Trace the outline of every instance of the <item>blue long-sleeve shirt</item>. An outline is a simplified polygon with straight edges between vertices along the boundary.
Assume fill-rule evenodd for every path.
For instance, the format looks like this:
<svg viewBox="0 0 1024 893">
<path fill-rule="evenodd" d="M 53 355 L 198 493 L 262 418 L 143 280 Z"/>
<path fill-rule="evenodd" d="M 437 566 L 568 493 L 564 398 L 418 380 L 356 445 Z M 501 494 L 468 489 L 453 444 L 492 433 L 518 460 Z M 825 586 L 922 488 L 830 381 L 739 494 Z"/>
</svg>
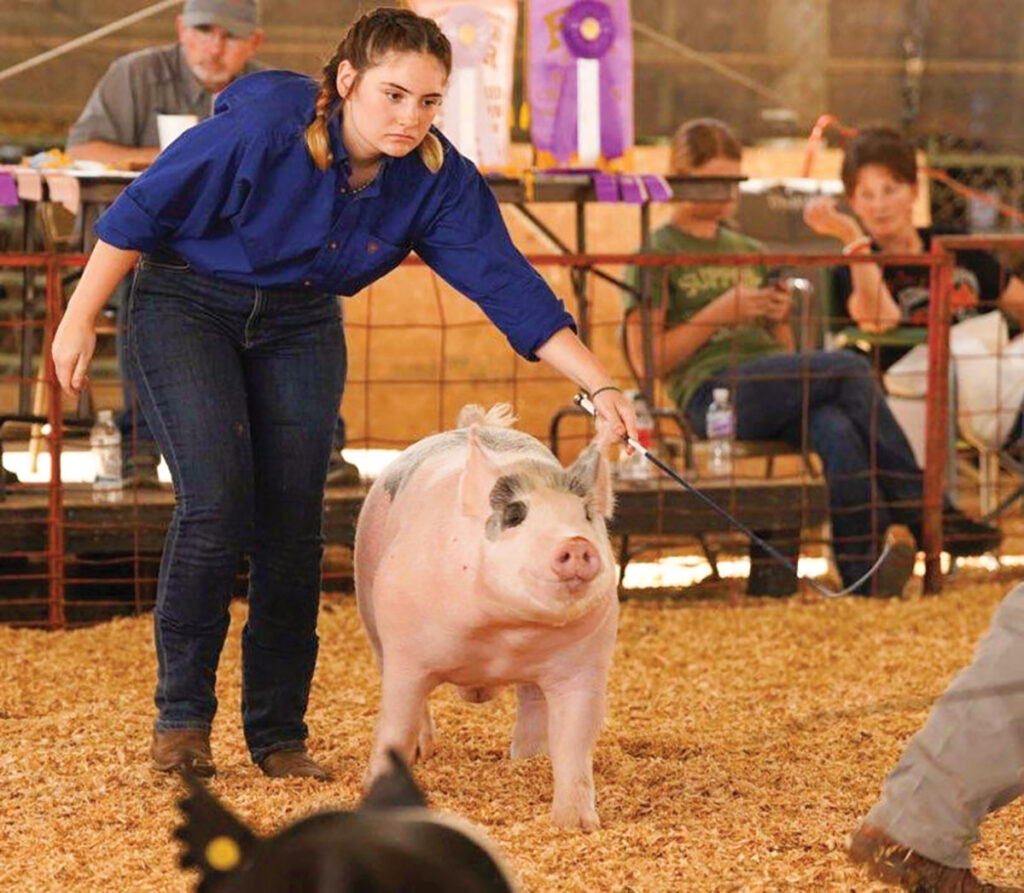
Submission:
<svg viewBox="0 0 1024 893">
<path fill-rule="evenodd" d="M 169 246 L 200 273 L 228 281 L 264 287 L 307 287 L 314 291 L 352 295 L 392 269 L 413 251 L 455 288 L 475 301 L 521 355 L 535 360 L 534 351 L 559 329 L 575 326 L 563 303 L 512 244 L 493 195 L 478 171 L 435 129 L 446 155 L 441 169 L 432 175 L 415 151 L 402 158 L 385 157 L 375 181 L 354 195 L 348 187 L 348 157 L 341 138 L 340 116 L 331 115 L 328 132 L 334 160 L 326 171 L 317 170 L 304 144 L 304 130 L 312 118 L 317 86 L 310 78 L 286 71 L 266 71 L 238 79 L 218 97 L 214 116 L 182 134 L 113 204 L 95 225 L 98 237 L 118 248 L 143 251 Z"/>
</svg>

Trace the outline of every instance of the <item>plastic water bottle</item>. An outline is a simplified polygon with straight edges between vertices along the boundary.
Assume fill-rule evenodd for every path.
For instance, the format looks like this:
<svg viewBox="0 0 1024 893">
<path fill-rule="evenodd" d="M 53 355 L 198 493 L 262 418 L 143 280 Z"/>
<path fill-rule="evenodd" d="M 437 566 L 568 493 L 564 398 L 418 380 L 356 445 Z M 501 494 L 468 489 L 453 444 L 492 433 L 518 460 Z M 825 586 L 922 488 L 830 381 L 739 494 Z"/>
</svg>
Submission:
<svg viewBox="0 0 1024 893">
<path fill-rule="evenodd" d="M 711 447 L 709 467 L 711 474 L 718 476 L 726 476 L 732 474 L 732 444 L 735 434 L 735 415 L 729 399 L 730 395 L 728 388 L 714 388 L 713 393 L 713 400 L 708 408 L 706 418 L 706 434 Z"/>
<path fill-rule="evenodd" d="M 99 410 L 95 424 L 90 431 L 90 444 L 95 466 L 95 476 L 93 486 L 93 502 L 119 502 L 122 497 L 121 439 L 119 430 L 114 422 L 112 410 Z"/>
<path fill-rule="evenodd" d="M 627 480 L 645 480 L 653 477 L 654 467 L 641 452 L 636 451 L 631 455 L 627 455 L 625 446 L 620 454 L 617 466 L 617 472 L 620 479 Z M 637 441 L 646 449 L 651 449 L 654 435 L 654 421 L 643 395 L 639 392 L 630 393 L 633 402 L 637 425 Z"/>
</svg>

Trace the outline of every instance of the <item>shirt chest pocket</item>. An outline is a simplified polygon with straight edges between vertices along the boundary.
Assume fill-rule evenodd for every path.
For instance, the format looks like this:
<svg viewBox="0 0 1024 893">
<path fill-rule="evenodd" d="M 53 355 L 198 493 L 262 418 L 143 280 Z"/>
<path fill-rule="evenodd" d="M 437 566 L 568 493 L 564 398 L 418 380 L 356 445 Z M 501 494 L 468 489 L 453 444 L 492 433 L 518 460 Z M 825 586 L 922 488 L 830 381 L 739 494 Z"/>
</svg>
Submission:
<svg viewBox="0 0 1024 893">
<path fill-rule="evenodd" d="M 337 259 L 336 274 L 341 281 L 338 291 L 346 295 L 353 295 L 400 264 L 410 251 L 410 247 L 406 245 L 397 245 L 369 233 L 357 233 L 352 236 L 344 247 L 336 249 L 341 256 Z"/>
</svg>

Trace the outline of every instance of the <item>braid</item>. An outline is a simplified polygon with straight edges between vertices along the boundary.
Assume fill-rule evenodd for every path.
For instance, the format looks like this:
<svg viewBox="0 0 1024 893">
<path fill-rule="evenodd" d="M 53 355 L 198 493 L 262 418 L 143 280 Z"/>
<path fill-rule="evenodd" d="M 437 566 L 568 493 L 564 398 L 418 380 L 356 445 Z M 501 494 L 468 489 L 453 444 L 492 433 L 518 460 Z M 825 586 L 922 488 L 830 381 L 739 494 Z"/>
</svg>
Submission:
<svg viewBox="0 0 1024 893">
<path fill-rule="evenodd" d="M 382 57 L 391 52 L 417 52 L 432 55 L 443 65 L 446 75 L 451 73 L 452 62 L 451 45 L 435 21 L 403 8 L 379 8 L 364 15 L 351 26 L 339 44 L 332 59 L 323 67 L 320 87 L 315 103 L 314 118 L 305 131 L 306 146 L 317 168 L 324 172 L 333 161 L 328 134 L 328 120 L 332 107 L 340 99 L 337 89 L 337 73 L 341 61 L 346 60 L 360 73 L 379 63 Z M 442 143 L 433 133 L 428 132 L 418 149 L 421 158 L 431 173 L 439 170 L 444 160 Z"/>
<path fill-rule="evenodd" d="M 328 118 L 331 108 L 339 98 L 336 82 L 338 66 L 341 60 L 341 46 L 333 58 L 323 67 L 320 88 L 315 101 L 314 119 L 307 127 L 305 133 L 306 146 L 317 168 L 322 171 L 327 170 L 333 160 L 328 133 Z"/>
</svg>

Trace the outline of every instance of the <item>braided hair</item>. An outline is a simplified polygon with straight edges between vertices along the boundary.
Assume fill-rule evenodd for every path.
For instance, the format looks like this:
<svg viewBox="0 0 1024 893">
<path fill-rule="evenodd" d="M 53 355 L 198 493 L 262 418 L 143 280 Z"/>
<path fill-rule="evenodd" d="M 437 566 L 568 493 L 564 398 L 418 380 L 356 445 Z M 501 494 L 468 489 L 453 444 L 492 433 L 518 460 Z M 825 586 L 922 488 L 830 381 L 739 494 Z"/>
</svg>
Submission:
<svg viewBox="0 0 1024 893">
<path fill-rule="evenodd" d="M 340 63 L 346 60 L 360 73 L 379 63 L 382 57 L 391 52 L 412 52 L 425 53 L 435 57 L 449 75 L 452 67 L 452 56 L 450 43 L 434 20 L 420 16 L 408 9 L 380 8 L 364 15 L 349 28 L 332 57 L 323 67 L 320 86 L 315 103 L 314 119 L 305 130 L 306 146 L 317 168 L 325 171 L 333 161 L 328 134 L 328 121 L 332 108 L 340 98 L 337 88 L 337 74 Z M 424 163 L 431 172 L 438 172 L 443 162 L 443 151 L 440 141 L 429 130 L 418 149 Z"/>
</svg>

